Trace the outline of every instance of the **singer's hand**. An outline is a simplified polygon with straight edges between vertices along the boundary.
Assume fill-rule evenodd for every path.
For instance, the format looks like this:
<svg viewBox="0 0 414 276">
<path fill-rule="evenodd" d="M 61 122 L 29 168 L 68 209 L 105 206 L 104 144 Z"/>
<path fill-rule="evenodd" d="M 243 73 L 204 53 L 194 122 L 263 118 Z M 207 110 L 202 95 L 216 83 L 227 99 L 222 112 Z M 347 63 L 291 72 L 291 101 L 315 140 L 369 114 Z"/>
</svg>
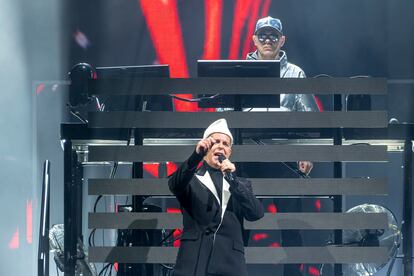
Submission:
<svg viewBox="0 0 414 276">
<path fill-rule="evenodd" d="M 200 140 L 197 144 L 196 148 L 196 152 L 197 154 L 201 154 L 205 155 L 208 151 L 213 145 L 215 142 L 213 138 L 209 137 L 208 138 Z"/>
<path fill-rule="evenodd" d="M 234 164 L 228 159 L 223 160 L 220 164 L 220 169 L 223 173 L 224 174 L 226 172 L 233 172 L 231 173 L 235 172 L 236 169 Z"/>
</svg>

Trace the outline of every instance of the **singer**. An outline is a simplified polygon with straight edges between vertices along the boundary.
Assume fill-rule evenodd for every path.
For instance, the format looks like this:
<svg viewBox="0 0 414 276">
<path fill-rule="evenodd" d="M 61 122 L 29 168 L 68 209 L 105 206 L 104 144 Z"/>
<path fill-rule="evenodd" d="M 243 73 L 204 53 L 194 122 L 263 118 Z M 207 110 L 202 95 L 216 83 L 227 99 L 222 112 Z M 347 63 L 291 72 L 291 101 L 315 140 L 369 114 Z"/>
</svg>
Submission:
<svg viewBox="0 0 414 276">
<path fill-rule="evenodd" d="M 169 179 L 169 187 L 180 203 L 183 215 L 183 231 L 179 250 L 173 274 L 175 276 L 219 276 L 248 276 L 244 256 L 243 231 L 243 220 L 255 221 L 263 217 L 264 213 L 262 204 L 253 194 L 250 181 L 236 176 L 234 164 L 229 160 L 232 150 L 233 137 L 228 127 L 225 119 L 219 119 L 211 124 L 205 131 L 202 140 L 198 142 L 194 151 L 190 156 Z M 197 169 L 201 160 L 203 164 Z"/>
</svg>

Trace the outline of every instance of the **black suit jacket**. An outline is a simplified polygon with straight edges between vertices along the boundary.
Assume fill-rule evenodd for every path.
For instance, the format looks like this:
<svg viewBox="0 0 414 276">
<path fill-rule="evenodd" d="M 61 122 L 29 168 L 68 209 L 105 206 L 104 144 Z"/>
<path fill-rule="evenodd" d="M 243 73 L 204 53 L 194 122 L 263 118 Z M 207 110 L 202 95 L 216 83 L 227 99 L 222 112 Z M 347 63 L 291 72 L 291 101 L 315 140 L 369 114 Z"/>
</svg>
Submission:
<svg viewBox="0 0 414 276">
<path fill-rule="evenodd" d="M 183 215 L 183 232 L 173 276 L 198 276 L 209 275 L 234 276 L 246 276 L 247 272 L 244 255 L 243 232 L 243 219 L 253 221 L 262 218 L 264 214 L 262 203 L 253 195 L 250 181 L 236 177 L 234 183 L 229 183 L 223 179 L 223 188 L 221 201 L 219 197 L 213 183 L 204 164 L 197 171 L 197 166 L 203 156 L 194 152 L 178 169 L 169 179 L 169 187 L 181 204 Z"/>
</svg>

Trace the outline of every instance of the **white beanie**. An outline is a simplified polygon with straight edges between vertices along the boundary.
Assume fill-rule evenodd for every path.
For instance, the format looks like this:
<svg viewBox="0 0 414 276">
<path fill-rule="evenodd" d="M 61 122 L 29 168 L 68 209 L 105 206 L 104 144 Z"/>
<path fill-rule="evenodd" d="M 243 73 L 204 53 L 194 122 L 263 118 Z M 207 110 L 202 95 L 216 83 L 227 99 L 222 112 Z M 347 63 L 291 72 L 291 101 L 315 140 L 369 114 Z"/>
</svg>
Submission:
<svg viewBox="0 0 414 276">
<path fill-rule="evenodd" d="M 222 118 L 217 120 L 208 126 L 208 127 L 205 131 L 203 137 L 203 139 L 205 139 L 214 133 L 221 133 L 225 134 L 229 136 L 231 140 L 231 145 L 233 142 L 233 137 L 228 127 L 226 119 Z"/>
</svg>

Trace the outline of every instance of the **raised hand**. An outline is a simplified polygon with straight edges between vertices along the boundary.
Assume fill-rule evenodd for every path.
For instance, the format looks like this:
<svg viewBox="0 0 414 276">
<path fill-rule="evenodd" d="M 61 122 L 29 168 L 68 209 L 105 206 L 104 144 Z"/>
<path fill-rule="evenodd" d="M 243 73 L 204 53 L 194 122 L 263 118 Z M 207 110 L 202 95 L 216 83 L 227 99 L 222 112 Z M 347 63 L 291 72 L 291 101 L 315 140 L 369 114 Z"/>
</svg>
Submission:
<svg viewBox="0 0 414 276">
<path fill-rule="evenodd" d="M 205 138 L 207 139 L 203 139 L 198 142 L 196 148 L 196 152 L 197 154 L 201 154 L 205 155 L 212 146 L 214 145 L 215 141 L 213 138 L 209 137 Z"/>
</svg>

